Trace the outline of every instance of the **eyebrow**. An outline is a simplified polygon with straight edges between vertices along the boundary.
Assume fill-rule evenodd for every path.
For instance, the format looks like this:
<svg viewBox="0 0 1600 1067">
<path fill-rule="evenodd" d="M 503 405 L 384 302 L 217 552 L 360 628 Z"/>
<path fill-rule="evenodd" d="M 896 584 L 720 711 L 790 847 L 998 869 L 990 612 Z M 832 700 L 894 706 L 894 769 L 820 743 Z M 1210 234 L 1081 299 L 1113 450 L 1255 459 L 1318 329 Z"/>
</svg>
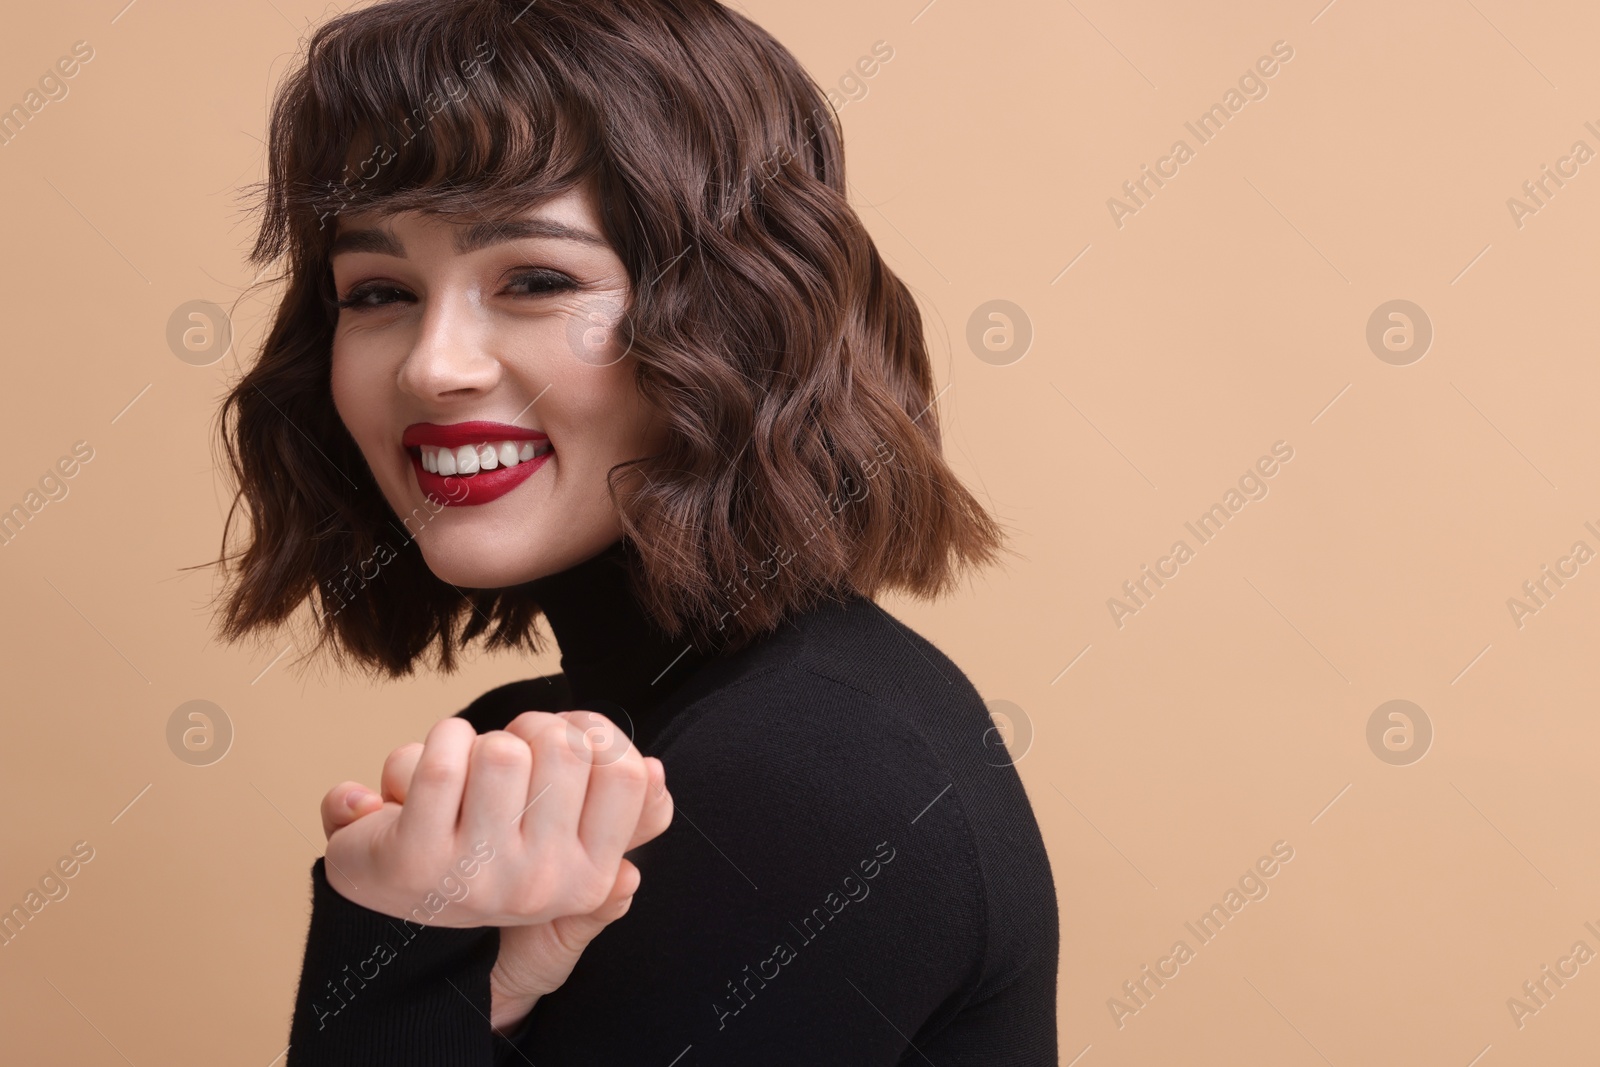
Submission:
<svg viewBox="0 0 1600 1067">
<path fill-rule="evenodd" d="M 470 224 L 457 231 L 454 244 L 458 254 L 465 254 L 497 244 L 528 238 L 542 238 L 566 240 L 602 247 L 610 247 L 605 239 L 589 230 L 546 219 L 514 219 L 482 221 Z M 390 230 L 375 228 L 359 228 L 340 233 L 331 243 L 328 253 L 329 258 L 342 253 L 365 252 L 407 258 L 403 243 Z"/>
</svg>

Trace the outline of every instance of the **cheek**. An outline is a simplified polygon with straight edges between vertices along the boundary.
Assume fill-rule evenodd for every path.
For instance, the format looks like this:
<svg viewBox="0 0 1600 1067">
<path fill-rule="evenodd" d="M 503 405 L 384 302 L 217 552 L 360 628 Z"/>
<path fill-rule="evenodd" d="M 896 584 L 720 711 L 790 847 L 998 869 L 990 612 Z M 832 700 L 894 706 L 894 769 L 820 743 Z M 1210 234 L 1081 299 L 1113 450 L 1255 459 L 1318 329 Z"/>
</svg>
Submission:
<svg viewBox="0 0 1600 1067">
<path fill-rule="evenodd" d="M 646 419 L 646 406 L 635 382 L 635 358 L 624 358 L 609 366 L 591 366 L 575 358 L 564 358 L 540 366 L 546 377 L 543 382 L 527 382 L 531 390 L 539 393 L 546 381 L 550 388 L 536 407 L 559 452 L 563 441 L 574 454 L 578 445 L 587 453 L 615 454 L 619 460 L 633 447 Z"/>
<path fill-rule="evenodd" d="M 569 431 L 582 438 L 588 450 L 598 457 L 604 456 L 607 465 L 642 455 L 651 434 L 649 409 L 635 385 L 633 360 L 626 360 L 614 366 L 601 369 L 586 368 L 570 382 Z"/>
<path fill-rule="evenodd" d="M 571 364 L 554 374 L 546 401 L 553 401 L 559 391 L 564 403 L 551 404 L 543 425 L 551 435 L 556 454 L 556 489 L 574 500 L 594 501 L 596 507 L 610 509 L 607 479 L 614 465 L 660 451 L 661 419 L 651 420 L 649 410 L 634 381 L 634 361 L 630 359 L 603 369 Z"/>
<path fill-rule="evenodd" d="M 379 399 L 383 394 L 374 371 L 378 368 L 376 362 L 357 359 L 347 348 L 335 342 L 331 360 L 330 387 L 333 403 L 341 420 L 363 450 L 369 445 L 370 429 L 381 424 L 382 411 Z"/>
</svg>

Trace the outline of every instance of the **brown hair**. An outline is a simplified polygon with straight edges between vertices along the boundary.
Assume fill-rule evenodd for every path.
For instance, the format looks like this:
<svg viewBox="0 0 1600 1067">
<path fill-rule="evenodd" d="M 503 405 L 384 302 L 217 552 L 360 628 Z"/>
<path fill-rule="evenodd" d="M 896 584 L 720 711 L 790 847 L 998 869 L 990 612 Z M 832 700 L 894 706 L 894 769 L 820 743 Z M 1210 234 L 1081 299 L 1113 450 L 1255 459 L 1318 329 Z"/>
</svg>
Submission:
<svg viewBox="0 0 1600 1067">
<path fill-rule="evenodd" d="M 330 20 L 311 36 L 303 63 L 279 90 L 271 115 L 268 177 L 257 187 L 262 222 L 250 261 L 264 266 L 282 257 L 282 295 L 259 358 L 231 390 L 219 414 L 219 430 L 238 489 L 224 532 L 224 636 L 231 640 L 284 620 L 313 593 L 321 644 L 365 667 L 403 676 L 432 645 L 447 672 L 464 644 L 486 633 L 486 647 L 538 647 L 533 624 L 540 611 L 526 587 L 461 591 L 433 576 L 417 551 L 389 547 L 391 533 L 406 538 L 331 403 L 330 350 L 337 315 L 327 249 L 340 210 L 423 211 L 447 217 L 504 218 L 585 181 L 596 182 L 604 226 L 633 283 L 627 321 L 640 392 L 661 411 L 671 429 L 665 452 L 613 468 L 609 484 L 633 558 L 635 587 L 646 609 L 667 631 L 733 649 L 822 598 L 896 588 L 927 598 L 946 591 L 964 566 L 992 563 L 1003 545 L 1000 529 L 944 462 L 920 314 L 906 287 L 886 266 L 846 197 L 842 143 L 832 107 L 790 53 L 759 27 L 713 0 L 388 0 Z M 242 503 L 250 537 L 237 553 L 226 547 Z M 363 577 L 348 604 L 352 567 Z"/>
</svg>

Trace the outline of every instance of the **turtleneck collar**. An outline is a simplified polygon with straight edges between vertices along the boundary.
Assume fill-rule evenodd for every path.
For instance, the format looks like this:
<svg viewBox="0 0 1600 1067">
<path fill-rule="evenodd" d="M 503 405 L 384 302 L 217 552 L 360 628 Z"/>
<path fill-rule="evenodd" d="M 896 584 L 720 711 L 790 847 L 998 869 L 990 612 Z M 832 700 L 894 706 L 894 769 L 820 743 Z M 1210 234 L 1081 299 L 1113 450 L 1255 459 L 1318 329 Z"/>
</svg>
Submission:
<svg viewBox="0 0 1600 1067">
<path fill-rule="evenodd" d="M 617 705 L 627 714 L 637 739 L 641 732 L 653 736 L 662 724 L 649 721 L 649 713 L 710 656 L 691 646 L 690 638 L 672 639 L 646 612 L 631 588 L 631 568 L 637 565 L 637 555 L 626 539 L 619 539 L 596 555 L 565 570 L 528 583 L 532 597 L 542 611 L 561 651 L 561 667 L 576 707 L 611 713 Z"/>
</svg>

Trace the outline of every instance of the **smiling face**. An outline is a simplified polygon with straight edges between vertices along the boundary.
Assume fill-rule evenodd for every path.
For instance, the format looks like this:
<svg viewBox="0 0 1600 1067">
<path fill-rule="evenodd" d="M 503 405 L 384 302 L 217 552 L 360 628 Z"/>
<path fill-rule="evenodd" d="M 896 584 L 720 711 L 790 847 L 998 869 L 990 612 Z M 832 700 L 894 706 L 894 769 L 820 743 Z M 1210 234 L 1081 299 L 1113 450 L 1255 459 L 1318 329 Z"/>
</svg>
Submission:
<svg viewBox="0 0 1600 1067">
<path fill-rule="evenodd" d="M 330 258 L 340 309 L 332 346 L 332 394 L 336 410 L 360 449 L 390 507 L 409 522 L 430 571 L 448 583 L 477 589 L 519 584 L 581 563 L 615 541 L 623 532 L 605 480 L 614 464 L 651 455 L 663 445 L 664 425 L 637 390 L 626 335 L 615 327 L 630 297 L 627 269 L 603 236 L 594 189 L 587 185 L 550 199 L 511 220 L 466 224 L 417 213 L 341 216 Z"/>
</svg>

